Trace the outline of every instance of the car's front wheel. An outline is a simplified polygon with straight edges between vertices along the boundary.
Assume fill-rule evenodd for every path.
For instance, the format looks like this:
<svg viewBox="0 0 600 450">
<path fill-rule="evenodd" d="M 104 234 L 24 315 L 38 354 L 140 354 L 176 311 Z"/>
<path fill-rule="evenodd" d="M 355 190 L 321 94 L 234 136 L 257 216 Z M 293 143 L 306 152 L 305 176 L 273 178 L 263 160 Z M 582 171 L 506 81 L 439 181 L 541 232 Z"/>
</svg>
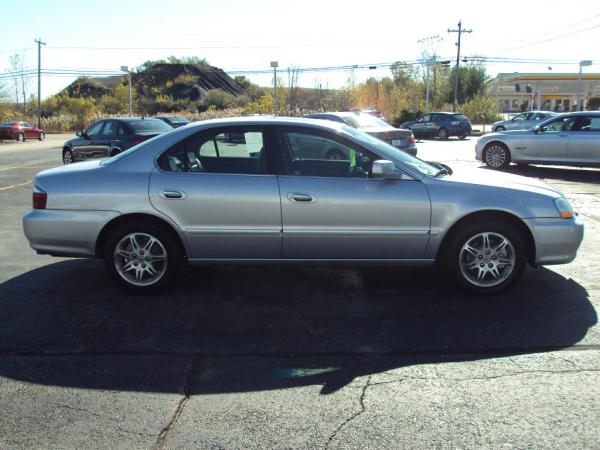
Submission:
<svg viewBox="0 0 600 450">
<path fill-rule="evenodd" d="M 41 141 L 44 141 L 45 139 L 45 133 L 43 132 L 42 131 L 39 135 L 38 139 Z"/>
<path fill-rule="evenodd" d="M 487 166 L 493 169 L 504 169 L 508 167 L 510 163 L 511 157 L 508 148 L 504 144 L 497 142 L 493 142 L 488 144 L 484 150 L 483 156 L 483 160 Z"/>
<path fill-rule="evenodd" d="M 63 160 L 63 164 L 70 164 L 74 162 L 75 162 L 72 150 L 68 149 L 64 149 L 63 152 L 62 158 Z"/>
<path fill-rule="evenodd" d="M 165 288 L 173 282 L 179 269 L 182 258 L 182 253 L 179 245 L 172 235 L 153 223 L 139 222 L 124 225 L 113 230 L 107 238 L 104 250 L 104 262 L 107 273 L 119 286 L 131 292 L 140 294 L 156 292 Z"/>
<path fill-rule="evenodd" d="M 445 128 L 440 128 L 438 132 L 438 137 L 442 140 L 444 140 L 448 139 L 449 134 L 447 129 Z"/>
<path fill-rule="evenodd" d="M 19 142 L 23 142 L 25 141 L 25 137 L 23 133 L 19 133 L 17 137 L 17 141 Z"/>
<path fill-rule="evenodd" d="M 525 242 L 519 232 L 507 222 L 499 221 L 490 219 L 474 222 L 462 228 L 450 238 L 446 248 L 444 265 L 451 278 L 462 288 L 474 294 L 486 295 L 499 293 L 509 288 L 521 277 L 525 269 L 527 259 Z"/>
</svg>

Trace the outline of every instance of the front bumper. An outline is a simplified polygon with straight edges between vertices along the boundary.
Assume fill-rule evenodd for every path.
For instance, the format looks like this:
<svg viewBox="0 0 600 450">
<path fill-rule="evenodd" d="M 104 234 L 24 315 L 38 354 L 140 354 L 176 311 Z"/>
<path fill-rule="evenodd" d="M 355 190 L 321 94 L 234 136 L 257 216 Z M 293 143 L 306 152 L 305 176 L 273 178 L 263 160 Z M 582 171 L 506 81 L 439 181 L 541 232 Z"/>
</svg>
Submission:
<svg viewBox="0 0 600 450">
<path fill-rule="evenodd" d="M 543 265 L 564 264 L 573 261 L 576 256 L 579 247 L 582 241 L 584 233 L 584 225 L 577 215 L 574 219 L 550 218 L 524 219 L 531 231 L 535 242 L 535 252 L 534 265 Z"/>
<path fill-rule="evenodd" d="M 23 225 L 24 233 L 29 242 L 31 247 L 39 253 L 61 256 L 94 257 L 96 242 L 102 228 L 112 219 L 120 215 L 116 211 L 78 211 L 56 210 L 32 210 L 23 217 Z"/>
</svg>

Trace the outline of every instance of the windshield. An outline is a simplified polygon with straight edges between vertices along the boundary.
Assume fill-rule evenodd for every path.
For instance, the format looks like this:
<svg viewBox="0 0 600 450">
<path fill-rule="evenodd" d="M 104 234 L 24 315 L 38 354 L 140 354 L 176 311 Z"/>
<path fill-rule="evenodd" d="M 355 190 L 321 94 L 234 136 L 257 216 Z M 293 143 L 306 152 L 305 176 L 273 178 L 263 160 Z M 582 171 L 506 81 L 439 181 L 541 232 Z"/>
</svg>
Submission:
<svg viewBox="0 0 600 450">
<path fill-rule="evenodd" d="M 173 123 L 178 124 L 186 124 L 190 122 L 189 120 L 184 117 L 172 117 L 168 119 Z"/>
<path fill-rule="evenodd" d="M 8 127 L 12 126 L 16 124 L 16 122 L 12 121 L 13 122 L 8 122 L 0 123 L 0 127 Z"/>
<path fill-rule="evenodd" d="M 350 127 L 346 126 L 342 129 L 352 136 L 364 142 L 366 142 L 376 149 L 376 151 L 392 160 L 400 162 L 407 165 L 416 170 L 420 173 L 425 175 L 434 176 L 439 172 L 439 168 L 434 166 L 390 145 L 385 142 L 366 133 Z"/>
<path fill-rule="evenodd" d="M 160 120 L 156 119 L 139 119 L 135 120 L 131 120 L 126 122 L 132 127 L 135 132 L 165 132 L 169 131 L 173 129 L 170 125 Z"/>
</svg>

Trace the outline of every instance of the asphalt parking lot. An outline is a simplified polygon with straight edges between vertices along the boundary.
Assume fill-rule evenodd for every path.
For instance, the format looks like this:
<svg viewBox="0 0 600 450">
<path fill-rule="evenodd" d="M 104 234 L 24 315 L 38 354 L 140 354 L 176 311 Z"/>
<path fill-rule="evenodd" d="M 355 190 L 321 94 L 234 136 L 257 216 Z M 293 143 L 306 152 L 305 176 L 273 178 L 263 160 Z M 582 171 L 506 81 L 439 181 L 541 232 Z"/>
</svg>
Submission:
<svg viewBox="0 0 600 450">
<path fill-rule="evenodd" d="M 449 286 L 431 269 L 280 267 L 220 267 L 185 269 L 172 292 L 153 297 L 130 296 L 116 289 L 105 276 L 100 262 L 35 255 L 22 234 L 21 217 L 30 207 L 33 174 L 61 164 L 60 148 L 67 136 L 48 136 L 47 141 L 0 145 L 0 448 L 122 448 L 126 449 L 177 448 L 600 448 L 600 329 L 597 324 L 600 305 L 600 262 L 600 170 L 511 166 L 512 173 L 541 178 L 565 192 L 586 223 L 585 237 L 577 259 L 569 265 L 528 269 L 520 284 L 506 294 L 484 299 L 471 298 Z M 473 158 L 474 139 L 418 142 L 419 156 L 453 165 L 481 166 Z"/>
</svg>

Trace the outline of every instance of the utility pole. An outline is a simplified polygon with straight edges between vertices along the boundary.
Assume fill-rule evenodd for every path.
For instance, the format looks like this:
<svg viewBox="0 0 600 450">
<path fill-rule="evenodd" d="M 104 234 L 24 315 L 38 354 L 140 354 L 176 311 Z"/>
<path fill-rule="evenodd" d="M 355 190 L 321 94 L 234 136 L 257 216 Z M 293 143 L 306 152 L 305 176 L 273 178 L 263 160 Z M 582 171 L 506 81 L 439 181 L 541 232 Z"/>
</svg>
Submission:
<svg viewBox="0 0 600 450">
<path fill-rule="evenodd" d="M 270 65 L 274 70 L 274 91 L 273 95 L 274 99 L 274 115 L 277 116 L 278 112 L 277 90 L 277 72 L 278 62 L 276 61 L 272 61 L 271 60 Z"/>
<path fill-rule="evenodd" d="M 38 89 L 37 104 L 37 108 L 38 128 L 41 128 L 41 45 L 46 45 L 46 43 L 41 41 L 41 38 L 34 40 L 38 45 Z"/>
<path fill-rule="evenodd" d="M 467 29 L 462 28 L 462 22 L 463 21 L 459 20 L 458 25 L 458 29 L 448 29 L 448 33 L 458 33 L 457 52 L 457 56 L 455 70 L 455 78 L 454 95 L 453 112 L 456 112 L 458 108 L 458 82 L 460 58 L 461 41 L 461 37 L 462 33 L 471 33 L 472 31 L 471 29 L 467 30 Z"/>
</svg>

